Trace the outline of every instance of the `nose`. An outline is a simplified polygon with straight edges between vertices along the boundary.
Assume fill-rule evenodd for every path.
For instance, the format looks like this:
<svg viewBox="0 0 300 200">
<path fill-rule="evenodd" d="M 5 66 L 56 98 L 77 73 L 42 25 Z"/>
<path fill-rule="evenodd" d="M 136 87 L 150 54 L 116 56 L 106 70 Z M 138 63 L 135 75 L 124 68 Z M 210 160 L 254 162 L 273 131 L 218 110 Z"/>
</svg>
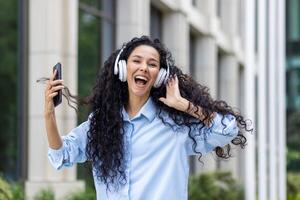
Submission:
<svg viewBox="0 0 300 200">
<path fill-rule="evenodd" d="M 148 71 L 148 66 L 146 62 L 142 62 L 140 66 L 140 70 L 146 72 Z"/>
</svg>

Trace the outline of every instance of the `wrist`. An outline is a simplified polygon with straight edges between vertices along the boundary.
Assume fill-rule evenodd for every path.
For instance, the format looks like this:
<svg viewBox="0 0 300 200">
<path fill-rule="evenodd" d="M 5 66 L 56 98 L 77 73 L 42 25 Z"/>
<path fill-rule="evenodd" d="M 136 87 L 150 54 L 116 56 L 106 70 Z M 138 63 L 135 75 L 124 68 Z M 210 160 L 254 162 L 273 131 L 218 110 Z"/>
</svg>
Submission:
<svg viewBox="0 0 300 200">
<path fill-rule="evenodd" d="M 53 118 L 55 114 L 54 113 L 54 112 L 45 111 L 44 114 L 45 119 L 49 119 Z"/>
<path fill-rule="evenodd" d="M 185 98 L 181 98 L 178 102 L 178 110 L 179 110 L 183 112 L 187 112 L 189 107 L 190 102 L 186 99 Z"/>
</svg>

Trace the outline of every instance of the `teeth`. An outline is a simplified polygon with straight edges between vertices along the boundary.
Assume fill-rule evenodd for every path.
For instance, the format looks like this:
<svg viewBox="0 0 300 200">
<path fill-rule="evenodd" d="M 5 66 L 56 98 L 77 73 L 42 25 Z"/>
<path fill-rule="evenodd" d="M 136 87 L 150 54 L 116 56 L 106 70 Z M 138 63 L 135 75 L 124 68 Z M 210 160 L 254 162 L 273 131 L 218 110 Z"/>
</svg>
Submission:
<svg viewBox="0 0 300 200">
<path fill-rule="evenodd" d="M 149 80 L 146 78 L 146 77 L 138 75 L 139 76 L 134 77 L 140 79 L 147 81 Z"/>
</svg>

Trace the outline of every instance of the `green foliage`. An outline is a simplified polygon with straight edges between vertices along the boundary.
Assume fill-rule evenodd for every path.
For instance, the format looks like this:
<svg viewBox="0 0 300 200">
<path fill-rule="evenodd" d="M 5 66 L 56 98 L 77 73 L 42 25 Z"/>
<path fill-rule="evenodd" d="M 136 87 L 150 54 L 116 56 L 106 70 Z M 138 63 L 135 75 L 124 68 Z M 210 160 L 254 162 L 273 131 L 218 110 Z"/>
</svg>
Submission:
<svg viewBox="0 0 300 200">
<path fill-rule="evenodd" d="M 300 195 L 299 195 L 295 197 L 288 196 L 287 200 L 300 200 Z"/>
<path fill-rule="evenodd" d="M 287 149 L 287 165 L 288 171 L 299 171 L 300 169 L 299 170 L 300 164 L 300 151 L 298 150 L 293 149 L 289 147 Z"/>
<path fill-rule="evenodd" d="M 84 191 L 80 191 L 76 193 L 71 194 L 67 196 L 66 200 L 96 200 L 96 193 L 93 180 L 91 177 L 92 177 L 91 173 L 88 177 L 90 177 L 85 179 L 85 183 L 86 187 Z M 92 166 L 88 166 L 86 167 L 90 167 Z"/>
<path fill-rule="evenodd" d="M 300 110 L 290 113 L 287 119 L 287 144 L 288 148 L 287 155 L 287 167 L 288 171 L 300 171 L 300 133 L 299 135 L 300 129 Z"/>
<path fill-rule="evenodd" d="M 191 177 L 189 183 L 189 200 L 220 200 L 218 199 L 227 200 L 239 200 L 243 199 L 243 192 L 241 186 L 237 184 L 237 183 L 233 178 L 229 172 L 213 172 L 215 173 L 211 173 L 201 174 L 197 176 Z"/>
<path fill-rule="evenodd" d="M 3 200 L 11 200 L 13 196 L 11 190 L 10 186 L 5 180 L 0 177 L 0 199 Z"/>
<path fill-rule="evenodd" d="M 300 173 L 288 173 L 287 178 L 287 188 L 288 200 L 300 200 Z"/>
<path fill-rule="evenodd" d="M 17 155 L 17 132 L 16 128 L 17 118 L 17 63 L 17 43 L 18 39 L 17 34 L 18 34 L 17 27 L 17 13 L 18 9 L 17 5 L 18 1 L 16 0 L 12 0 L 8 1 L 0 1 L 0 6 L 1 10 L 0 15 L 0 53 L 1 57 L 0 62 L 0 91 L 2 91 L 0 94 L 1 103 L 0 104 L 0 109 L 2 113 L 0 116 L 0 138 L 1 154 L 0 171 L 5 173 L 3 174 L 10 179 L 15 179 Z M 7 91 L 9 92 L 2 92 Z"/>
<path fill-rule="evenodd" d="M 13 196 L 13 200 L 24 200 L 25 198 L 25 196 L 23 188 L 21 184 L 13 184 L 11 187 L 12 194 Z"/>
<path fill-rule="evenodd" d="M 5 180 L 0 177 L 0 200 L 24 200 L 24 192 L 21 184 L 17 183 L 10 184 Z"/>
<path fill-rule="evenodd" d="M 55 200 L 55 196 L 53 190 L 49 188 L 45 189 L 43 189 L 36 194 L 34 198 L 34 200 Z"/>
<path fill-rule="evenodd" d="M 96 200 L 96 194 L 95 190 L 91 188 L 88 188 L 84 191 L 83 191 L 69 195 L 66 199 L 69 200 Z"/>
</svg>

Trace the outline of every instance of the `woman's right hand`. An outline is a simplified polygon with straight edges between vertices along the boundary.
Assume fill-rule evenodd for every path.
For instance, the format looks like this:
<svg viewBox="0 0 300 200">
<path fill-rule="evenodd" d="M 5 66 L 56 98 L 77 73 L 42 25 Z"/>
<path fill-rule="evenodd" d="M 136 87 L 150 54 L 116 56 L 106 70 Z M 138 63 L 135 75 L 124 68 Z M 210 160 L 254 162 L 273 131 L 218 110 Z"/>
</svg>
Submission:
<svg viewBox="0 0 300 200">
<path fill-rule="evenodd" d="M 63 80 L 54 80 L 54 78 L 56 75 L 57 71 L 55 70 L 47 83 L 45 91 L 45 108 L 44 112 L 45 116 L 49 116 L 54 115 L 54 106 L 53 99 L 57 94 L 58 96 L 58 91 L 64 88 L 63 84 Z"/>
</svg>

